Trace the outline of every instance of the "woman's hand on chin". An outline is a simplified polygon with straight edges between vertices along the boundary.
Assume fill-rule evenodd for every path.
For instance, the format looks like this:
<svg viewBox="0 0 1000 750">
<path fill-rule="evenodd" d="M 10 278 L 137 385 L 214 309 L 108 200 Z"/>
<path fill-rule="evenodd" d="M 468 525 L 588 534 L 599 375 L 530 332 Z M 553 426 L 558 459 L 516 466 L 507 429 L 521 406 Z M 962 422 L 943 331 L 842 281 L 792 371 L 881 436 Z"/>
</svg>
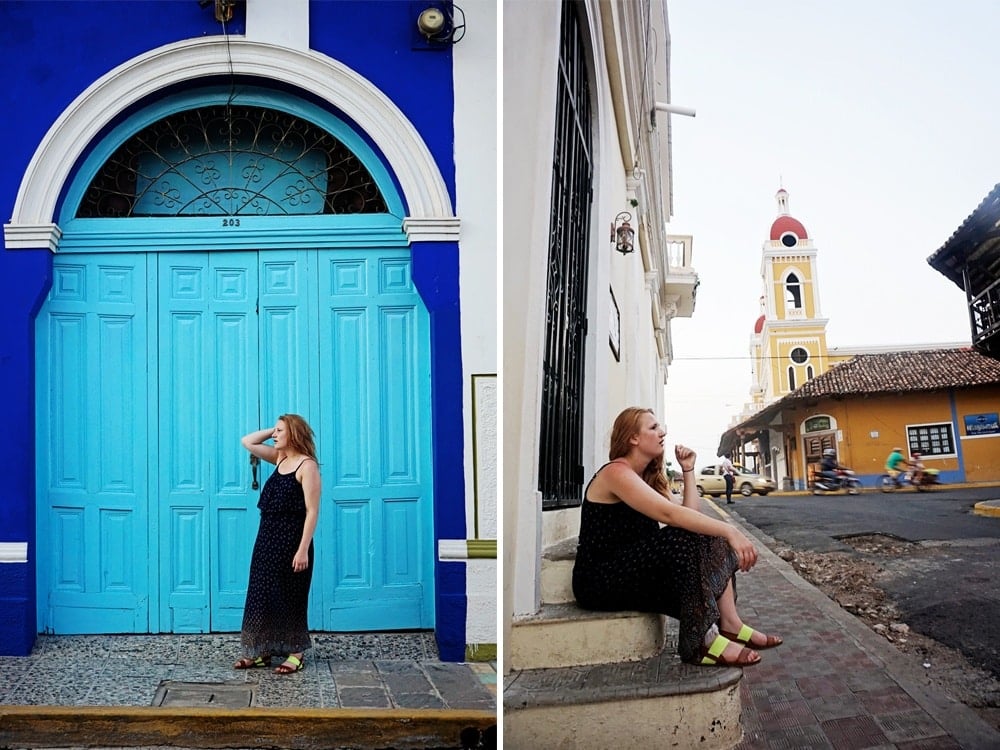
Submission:
<svg viewBox="0 0 1000 750">
<path fill-rule="evenodd" d="M 691 449 L 683 445 L 677 444 L 675 447 L 675 457 L 683 470 L 689 470 L 694 468 L 696 457 L 696 453 Z"/>
</svg>

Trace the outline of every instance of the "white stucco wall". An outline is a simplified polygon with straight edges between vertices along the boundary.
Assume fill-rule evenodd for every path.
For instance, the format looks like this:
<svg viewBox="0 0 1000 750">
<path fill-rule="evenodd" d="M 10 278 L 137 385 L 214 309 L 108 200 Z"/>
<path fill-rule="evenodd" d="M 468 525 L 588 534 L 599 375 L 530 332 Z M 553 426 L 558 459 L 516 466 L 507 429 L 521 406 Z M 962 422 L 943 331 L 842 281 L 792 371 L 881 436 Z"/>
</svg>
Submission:
<svg viewBox="0 0 1000 750">
<path fill-rule="evenodd" d="M 542 513 L 538 484 L 539 429 L 546 301 L 547 265 L 559 31 L 562 5 L 554 2 L 512 2 L 504 4 L 503 195 L 503 381 L 502 388 L 503 442 L 503 625 L 506 645 L 514 619 L 538 611 L 541 550 L 545 543 L 577 534 L 579 509 Z M 591 217 L 585 388 L 584 460 L 586 477 L 606 460 L 608 435 L 613 418 L 625 406 L 636 404 L 662 408 L 662 385 L 643 261 L 638 251 L 626 257 L 614 252 L 609 241 L 609 224 L 620 211 L 630 210 L 628 184 L 632 165 L 625 162 L 606 63 L 601 11 L 619 13 L 620 6 L 586 0 L 583 5 L 590 27 L 588 33 L 594 97 L 593 128 L 594 193 Z M 614 288 L 621 314 L 622 360 L 616 362 L 609 345 L 610 286 Z"/>
<path fill-rule="evenodd" d="M 465 36 L 453 48 L 455 103 L 456 213 L 461 219 L 460 260 L 460 295 L 464 396 L 466 523 L 469 538 L 497 540 L 497 471 L 498 431 L 496 374 L 498 370 L 497 281 L 498 275 L 497 228 L 497 160 L 498 114 L 497 110 L 498 10 L 495 0 L 466 0 L 461 3 L 466 23 Z M 468 608 L 466 638 L 468 644 L 497 644 L 497 560 L 477 560 L 466 563 L 467 569 Z"/>
<path fill-rule="evenodd" d="M 546 272 L 555 109 L 554 89 L 557 69 L 560 4 L 553 2 L 506 2 L 503 15 L 504 63 L 503 128 L 503 382 L 502 386 L 503 482 L 503 534 L 502 557 L 504 626 L 507 631 L 514 613 L 523 614 L 534 611 L 538 594 L 537 563 L 541 550 L 541 498 L 537 491 L 538 477 L 540 378 L 544 346 L 541 334 L 545 319 Z M 505 649 L 511 638 L 504 637 Z"/>
</svg>

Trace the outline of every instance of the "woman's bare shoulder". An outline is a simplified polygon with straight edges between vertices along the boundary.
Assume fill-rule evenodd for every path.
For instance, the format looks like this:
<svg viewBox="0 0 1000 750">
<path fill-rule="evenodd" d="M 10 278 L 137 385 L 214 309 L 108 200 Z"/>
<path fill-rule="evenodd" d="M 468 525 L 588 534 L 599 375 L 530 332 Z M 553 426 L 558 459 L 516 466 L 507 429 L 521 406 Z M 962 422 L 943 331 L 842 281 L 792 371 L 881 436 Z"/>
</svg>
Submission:
<svg viewBox="0 0 1000 750">
<path fill-rule="evenodd" d="M 614 461 L 607 464 L 599 470 L 597 475 L 613 481 L 629 480 L 633 478 L 639 478 L 635 471 L 627 463 L 620 461 Z"/>
<path fill-rule="evenodd" d="M 299 472 L 318 473 L 319 471 L 319 466 L 317 460 L 311 457 L 304 457 L 299 464 Z"/>
<path fill-rule="evenodd" d="M 628 482 L 628 474 L 635 474 L 627 464 L 613 461 L 601 467 L 595 474 L 585 494 L 586 499 L 595 502 L 613 504 L 623 500 L 615 490 Z"/>
</svg>

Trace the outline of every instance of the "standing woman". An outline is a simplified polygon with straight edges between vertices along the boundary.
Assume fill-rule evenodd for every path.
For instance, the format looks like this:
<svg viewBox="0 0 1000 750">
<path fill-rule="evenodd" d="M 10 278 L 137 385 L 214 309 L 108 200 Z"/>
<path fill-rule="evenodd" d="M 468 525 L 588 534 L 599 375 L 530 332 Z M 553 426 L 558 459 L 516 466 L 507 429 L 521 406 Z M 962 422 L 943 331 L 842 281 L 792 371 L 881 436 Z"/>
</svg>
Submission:
<svg viewBox="0 0 1000 750">
<path fill-rule="evenodd" d="M 277 466 L 264 485 L 258 505 L 261 512 L 260 524 L 252 556 L 241 636 L 243 655 L 233 666 L 237 669 L 269 667 L 272 655 L 289 655 L 274 671 L 279 674 L 290 674 L 304 669 L 303 652 L 312 646 L 307 623 L 307 606 L 314 559 L 313 538 L 318 518 L 321 484 L 312 430 L 302 416 L 287 414 L 279 417 L 274 428 L 259 430 L 243 437 L 240 443 L 255 456 Z M 273 446 L 264 443 L 273 438 Z"/>
<path fill-rule="evenodd" d="M 621 412 L 612 429 L 608 463 L 598 470 L 584 491 L 578 549 L 573 574 L 573 591 L 579 605 L 586 609 L 610 611 L 632 610 L 659 613 L 680 620 L 678 650 L 685 663 L 746 667 L 760 662 L 759 650 L 781 645 L 781 638 L 756 631 L 743 622 L 737 610 L 734 583 L 736 570 L 749 571 L 757 561 L 757 552 L 751 541 L 735 526 L 702 513 L 694 475 L 695 452 L 679 444 L 674 448 L 685 479 L 682 499 L 671 493 L 663 468 L 665 431 L 650 410 L 632 407 Z"/>
</svg>

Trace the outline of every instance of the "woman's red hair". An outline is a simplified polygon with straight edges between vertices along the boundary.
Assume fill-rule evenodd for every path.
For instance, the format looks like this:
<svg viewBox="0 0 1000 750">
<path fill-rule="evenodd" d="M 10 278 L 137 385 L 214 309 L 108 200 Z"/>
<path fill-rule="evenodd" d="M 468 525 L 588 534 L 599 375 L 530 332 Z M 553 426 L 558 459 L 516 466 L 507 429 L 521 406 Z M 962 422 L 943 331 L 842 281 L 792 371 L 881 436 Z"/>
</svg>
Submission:
<svg viewBox="0 0 1000 750">
<path fill-rule="evenodd" d="M 318 462 L 314 440 L 314 432 L 304 418 L 296 414 L 284 414 L 278 417 L 278 421 L 284 421 L 287 429 L 287 438 L 289 446 L 296 452 L 309 457 Z"/>
<path fill-rule="evenodd" d="M 614 460 L 628 455 L 632 448 L 630 440 L 640 432 L 642 416 L 646 414 L 655 415 L 652 409 L 637 407 L 629 407 L 622 411 L 615 420 L 612 429 L 609 448 L 609 460 Z M 664 472 L 663 454 L 651 460 L 641 473 L 641 477 L 649 486 L 662 495 L 669 496 L 669 484 Z"/>
</svg>

